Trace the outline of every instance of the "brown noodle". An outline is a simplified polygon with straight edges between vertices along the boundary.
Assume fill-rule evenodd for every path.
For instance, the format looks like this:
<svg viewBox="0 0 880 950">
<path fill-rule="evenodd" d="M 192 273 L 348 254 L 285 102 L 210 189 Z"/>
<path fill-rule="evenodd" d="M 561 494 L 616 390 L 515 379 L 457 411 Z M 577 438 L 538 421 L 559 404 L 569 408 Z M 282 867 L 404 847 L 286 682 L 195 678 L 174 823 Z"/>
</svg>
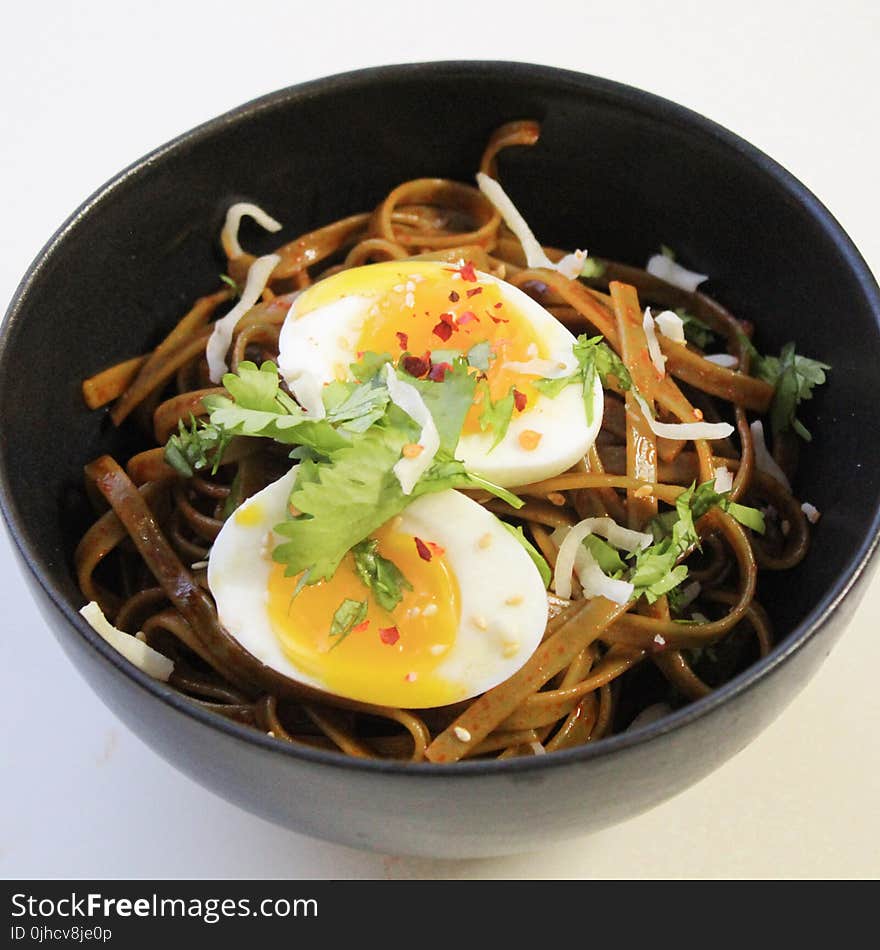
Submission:
<svg viewBox="0 0 880 950">
<path fill-rule="evenodd" d="M 82 594 L 100 605 L 111 621 L 175 660 L 171 684 L 196 704 L 288 742 L 357 756 L 448 762 L 478 756 L 509 757 L 581 746 L 625 727 L 641 711 L 661 698 L 680 704 L 705 695 L 773 646 L 773 632 L 766 612 L 755 598 L 758 572 L 791 568 L 805 556 L 810 532 L 799 503 L 783 485 L 757 470 L 746 412 L 767 412 L 773 388 L 750 375 L 742 337 L 752 329 L 698 291 L 690 294 L 631 266 L 603 260 L 603 276 L 584 283 L 545 269 L 528 269 L 520 246 L 479 190 L 454 181 L 430 178 L 402 183 L 372 213 L 356 214 L 308 233 L 276 250 L 281 259 L 260 302 L 238 324 L 229 356 L 233 371 L 242 359 L 274 359 L 287 305 L 276 298 L 350 266 L 410 258 L 468 261 L 528 292 L 575 332 L 601 333 L 626 363 L 641 393 L 665 422 L 733 417 L 740 448 L 728 440 L 687 442 L 654 437 L 628 393 L 607 392 L 603 430 L 587 457 L 567 473 L 513 489 L 528 502 L 517 512 L 495 499 L 487 507 L 525 528 L 552 566 L 557 552 L 548 530 L 603 514 L 638 529 L 693 481 L 712 479 L 717 463 L 735 472 L 732 498 L 775 508 L 788 530 L 757 538 L 716 508 L 697 522 L 702 550 L 689 557 L 690 577 L 702 586 L 693 606 L 706 622 L 672 620 L 665 596 L 655 603 L 620 606 L 602 598 L 562 601 L 550 594 L 550 618 L 542 645 L 516 674 L 474 701 L 416 712 L 336 698 L 292 682 L 251 657 L 221 626 L 207 585 L 205 560 L 223 523 L 223 509 L 235 476 L 247 498 L 283 473 L 285 456 L 260 440 L 236 439 L 217 473 L 184 480 L 163 461 L 162 446 L 181 420 L 205 415 L 201 397 L 221 391 L 209 381 L 204 353 L 213 320 L 234 295 L 227 287 L 199 299 L 154 351 L 109 368 L 83 383 L 84 400 L 93 409 L 113 402 L 110 416 L 117 426 L 131 415 L 154 445 L 128 459 L 125 469 L 107 455 L 86 466 L 86 486 L 101 514 L 75 549 L 75 566 Z M 662 308 L 685 307 L 724 339 L 742 371 L 734 372 L 706 360 L 698 349 L 659 338 L 669 373 L 660 380 L 637 355 L 647 347 L 639 313 L 645 304 Z M 494 132 L 481 162 L 481 170 L 494 175 L 500 149 L 537 142 L 540 130 L 535 122 L 511 122 Z M 254 257 L 227 248 L 227 273 L 242 282 Z M 791 476 L 791 452 L 781 451 L 778 460 Z M 565 252 L 548 246 L 546 255 L 557 261 Z"/>
</svg>

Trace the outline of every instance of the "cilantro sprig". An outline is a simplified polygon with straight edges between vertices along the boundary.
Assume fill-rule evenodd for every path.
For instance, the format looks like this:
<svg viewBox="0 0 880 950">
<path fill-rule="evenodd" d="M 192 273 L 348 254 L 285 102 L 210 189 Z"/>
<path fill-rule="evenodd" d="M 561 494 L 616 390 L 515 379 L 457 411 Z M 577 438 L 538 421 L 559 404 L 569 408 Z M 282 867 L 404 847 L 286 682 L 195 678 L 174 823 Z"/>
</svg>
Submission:
<svg viewBox="0 0 880 950">
<path fill-rule="evenodd" d="M 354 629 L 365 620 L 368 610 L 368 602 L 345 598 L 335 612 L 331 622 L 329 633 L 330 637 L 334 638 L 334 642 L 330 649 L 334 649 L 341 644 Z"/>
<path fill-rule="evenodd" d="M 826 382 L 826 372 L 831 369 L 830 365 L 797 354 L 794 343 L 790 342 L 783 346 L 778 357 L 762 356 L 745 335 L 741 333 L 740 340 L 750 355 L 753 374 L 764 380 L 774 387 L 774 395 L 770 410 L 771 426 L 774 436 L 791 429 L 805 441 L 812 441 L 811 434 L 797 417 L 798 408 L 801 403 L 812 398 L 814 388 Z"/>
<path fill-rule="evenodd" d="M 378 542 L 375 538 L 367 538 L 352 548 L 356 572 L 367 588 L 371 590 L 379 606 L 388 611 L 393 611 L 402 599 L 404 590 L 413 590 L 412 585 L 394 563 L 377 552 Z"/>
<path fill-rule="evenodd" d="M 578 368 L 571 374 L 562 377 L 541 379 L 534 382 L 534 387 L 550 398 L 554 398 L 568 385 L 579 384 L 582 388 L 587 421 L 590 426 L 594 418 L 594 389 L 597 375 L 603 386 L 608 386 L 610 377 L 614 377 L 619 388 L 625 391 L 632 388 L 632 380 L 629 372 L 621 359 L 604 341 L 601 335 L 593 337 L 581 334 L 573 346 L 573 353 L 578 362 Z"/>
</svg>

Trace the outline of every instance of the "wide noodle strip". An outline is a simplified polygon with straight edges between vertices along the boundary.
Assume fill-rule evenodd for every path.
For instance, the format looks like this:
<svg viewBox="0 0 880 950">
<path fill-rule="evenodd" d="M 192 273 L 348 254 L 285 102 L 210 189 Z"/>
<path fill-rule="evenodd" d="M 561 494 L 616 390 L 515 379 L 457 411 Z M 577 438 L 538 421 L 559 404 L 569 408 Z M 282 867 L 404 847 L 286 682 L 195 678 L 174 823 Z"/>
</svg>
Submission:
<svg viewBox="0 0 880 950">
<path fill-rule="evenodd" d="M 772 439 L 782 478 L 772 476 L 762 443 L 756 465 L 753 423 L 768 414 L 775 392 L 771 383 L 750 374 L 752 328 L 703 292 L 683 290 L 637 267 L 590 256 L 582 280 L 544 266 L 528 268 L 523 248 L 494 205 L 473 184 L 428 177 L 396 184 L 377 205 L 281 242 L 274 218 L 247 202 L 232 208 L 217 268 L 230 282 L 199 298 L 153 350 L 96 372 L 83 383 L 84 402 L 92 409 L 110 405 L 110 420 L 132 429 L 132 453 L 119 462 L 105 455 L 86 466 L 86 492 L 97 518 L 76 547 L 74 565 L 84 600 L 95 601 L 118 630 L 138 636 L 174 664 L 167 682 L 200 708 L 287 743 L 357 758 L 442 763 L 541 755 L 598 741 L 654 714 L 698 699 L 771 650 L 775 639 L 768 612 L 757 599 L 759 571 L 791 569 L 807 554 L 814 508 L 802 505 L 790 490 L 797 454 L 787 434 Z M 373 262 L 422 260 L 492 274 L 531 295 L 575 334 L 600 335 L 630 373 L 631 389 L 611 373 L 604 380 L 604 414 L 596 442 L 568 471 L 511 489 L 525 502 L 519 509 L 477 487 L 466 493 L 516 529 L 553 571 L 570 565 L 574 540 L 615 563 L 604 566 L 608 581 L 621 555 L 630 571 L 640 552 L 608 545 L 605 535 L 620 541 L 620 531 L 588 532 L 583 526 L 609 523 L 653 536 L 678 515 L 676 506 L 720 471 L 726 500 L 763 510 L 767 531 L 760 537 L 716 504 L 697 516 L 684 549 L 672 558 L 688 578 L 658 596 L 614 603 L 602 596 L 588 597 L 591 576 L 573 569 L 571 584 L 547 592 L 547 624 L 540 644 L 511 677 L 471 700 L 419 711 L 357 702 L 293 682 L 255 658 L 222 627 L 207 582 L 208 563 L 216 536 L 240 505 L 290 469 L 290 447 L 250 434 L 231 437 L 214 460 L 185 478 L 165 459 L 164 442 L 209 416 L 204 402 L 230 396 L 215 369 L 278 360 L 279 332 L 299 292 L 334 273 Z M 391 398 L 426 431 L 397 470 L 403 492 L 412 491 L 438 448 L 424 404 L 404 375 L 391 381 Z M 499 126 L 486 146 L 478 169 L 494 181 L 503 182 L 508 151 L 538 142 L 540 124 L 524 118 Z M 251 217 L 266 230 L 247 225 L 249 239 L 279 260 L 249 305 L 234 311 L 256 256 L 241 248 L 237 230 L 242 217 Z M 694 316 L 715 336 L 711 351 L 682 340 L 684 321 L 673 310 Z M 214 329 L 232 311 L 217 348 L 212 385 L 204 352 Z M 571 250 L 541 244 L 541 260 L 572 262 Z M 549 366 L 532 352 L 513 367 Z M 724 438 L 693 438 L 726 423 Z M 272 207 L 288 228 L 294 208 Z M 582 241 L 590 246 L 589 220 L 584 219 Z M 566 547 L 565 530 L 582 526 Z M 285 384 L 278 399 L 292 399 Z"/>
</svg>

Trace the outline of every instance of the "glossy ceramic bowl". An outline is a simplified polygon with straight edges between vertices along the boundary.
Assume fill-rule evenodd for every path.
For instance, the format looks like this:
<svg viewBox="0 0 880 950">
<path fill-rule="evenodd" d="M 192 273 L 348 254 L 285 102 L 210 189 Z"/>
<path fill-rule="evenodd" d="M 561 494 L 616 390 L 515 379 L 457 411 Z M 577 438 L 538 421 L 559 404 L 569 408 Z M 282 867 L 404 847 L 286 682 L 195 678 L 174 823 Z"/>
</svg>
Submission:
<svg viewBox="0 0 880 950">
<path fill-rule="evenodd" d="M 311 835 L 373 850 L 439 856 L 491 855 L 533 848 L 626 819 L 685 789 L 741 749 L 777 716 L 811 677 L 845 627 L 864 587 L 877 541 L 880 470 L 874 401 L 862 397 L 875 388 L 880 356 L 880 300 L 876 283 L 853 245 L 824 207 L 788 173 L 747 143 L 692 112 L 646 93 L 588 76 L 520 63 L 436 63 L 380 68 L 334 77 L 277 92 L 203 125 L 142 159 L 99 190 L 61 227 L 31 267 L 11 304 L 0 341 L 0 501 L 32 590 L 50 627 L 84 678 L 127 725 L 169 762 L 209 788 L 263 817 Z M 244 198 L 270 209 L 286 224 L 282 238 L 373 205 L 397 182 L 437 174 L 470 181 L 488 135 L 501 121 L 537 117 L 544 127 L 538 146 L 504 153 L 501 176 L 538 235 L 557 246 L 587 246 L 598 255 L 640 264 L 662 243 L 675 247 L 686 262 L 712 276 L 708 291 L 758 327 L 761 345 L 772 351 L 794 336 L 806 351 L 834 366 L 830 382 L 808 407 L 808 425 L 815 435 L 799 477 L 800 492 L 824 513 L 815 533 L 815 553 L 782 579 L 762 580 L 762 595 L 784 635 L 772 654 L 711 695 L 649 726 L 582 748 L 542 757 L 440 766 L 378 763 L 289 746 L 205 712 L 124 662 L 76 613 L 82 602 L 71 568 L 72 547 L 89 519 L 80 484 L 83 463 L 104 452 L 125 453 L 126 436 L 80 402 L 79 381 L 99 369 L 152 347 L 197 295 L 216 285 L 220 266 L 215 242 L 226 206 Z M 41 398 L 20 401 L 16 367 L 41 366 Z M 267 250 L 275 238 L 248 232 L 248 246 Z M 32 437 L 45 419 L 52 419 L 52 440 Z"/>
</svg>

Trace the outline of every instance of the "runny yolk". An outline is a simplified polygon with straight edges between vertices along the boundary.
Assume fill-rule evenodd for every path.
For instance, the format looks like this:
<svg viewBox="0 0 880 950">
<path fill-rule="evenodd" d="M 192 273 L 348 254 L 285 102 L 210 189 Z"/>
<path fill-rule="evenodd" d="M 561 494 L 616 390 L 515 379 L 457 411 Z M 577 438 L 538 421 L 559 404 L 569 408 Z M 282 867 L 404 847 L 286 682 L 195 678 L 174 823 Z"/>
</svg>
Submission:
<svg viewBox="0 0 880 950">
<path fill-rule="evenodd" d="M 394 520 L 377 531 L 378 553 L 395 564 L 412 586 L 392 613 L 382 608 L 356 573 L 353 556 L 347 553 L 331 580 L 305 587 L 293 598 L 298 577 L 285 577 L 283 565 L 272 565 L 268 589 L 270 622 L 285 654 L 295 666 L 322 683 L 325 690 L 370 703 L 395 706 L 440 706 L 452 701 L 461 693 L 459 687 L 435 672 L 445 659 L 456 638 L 460 614 L 458 584 L 441 549 L 426 539 L 419 539 L 432 558 L 424 561 L 413 536 L 398 530 Z M 331 635 L 331 623 L 335 613 L 345 599 L 368 602 L 367 618 L 346 635 Z"/>
<path fill-rule="evenodd" d="M 522 408 L 533 405 L 538 394 L 529 382 L 535 378 L 504 367 L 506 363 L 546 358 L 545 348 L 530 322 L 502 294 L 498 285 L 492 282 L 462 277 L 462 269 L 433 266 L 401 272 L 399 282 L 375 301 L 362 328 L 357 347 L 359 351 L 387 352 L 396 356 L 406 351 L 418 357 L 430 352 L 436 365 L 449 350 L 464 356 L 475 344 L 488 341 L 492 356 L 486 376 L 493 403 L 507 396 L 513 386 L 520 394 Z M 463 433 L 479 432 L 485 390 L 479 387 L 463 427 Z"/>
</svg>

